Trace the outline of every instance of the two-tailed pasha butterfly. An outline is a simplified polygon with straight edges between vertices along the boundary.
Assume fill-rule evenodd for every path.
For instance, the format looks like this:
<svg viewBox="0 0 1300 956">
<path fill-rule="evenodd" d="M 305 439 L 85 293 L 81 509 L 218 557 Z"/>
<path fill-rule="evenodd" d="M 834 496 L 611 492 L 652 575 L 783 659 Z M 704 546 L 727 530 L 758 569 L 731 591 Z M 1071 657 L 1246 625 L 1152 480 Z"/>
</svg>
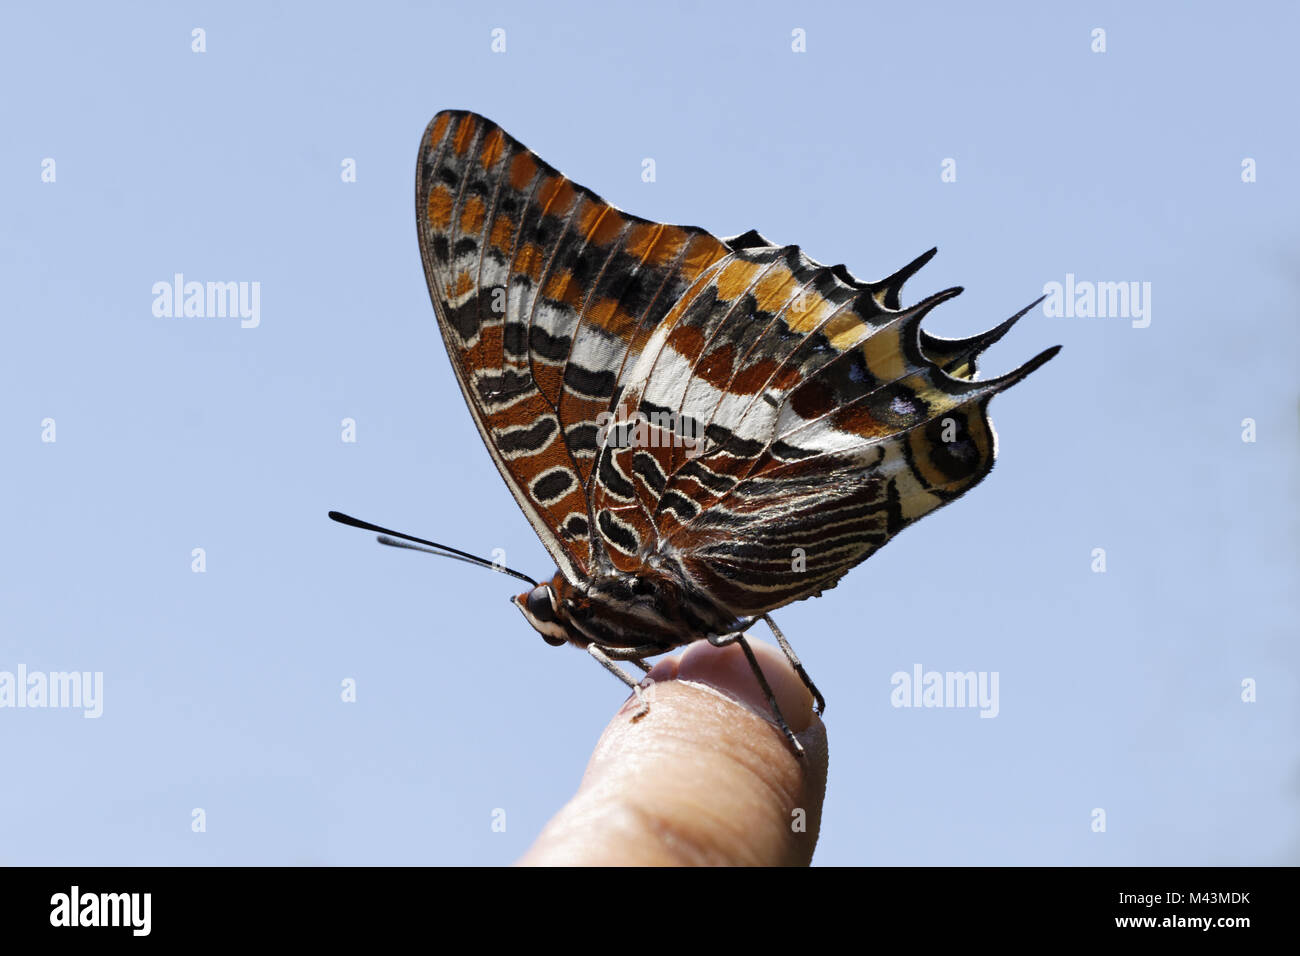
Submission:
<svg viewBox="0 0 1300 956">
<path fill-rule="evenodd" d="M 582 647 L 640 695 L 641 685 L 615 663 L 628 660 L 648 672 L 645 659 L 698 640 L 741 646 L 796 752 L 800 752 L 743 633 L 763 618 L 822 709 L 824 702 L 768 612 L 827 590 L 906 526 L 968 491 L 991 471 L 997 450 L 988 401 L 1057 354 L 1055 346 L 1004 376 L 978 382 L 975 359 L 1029 309 L 984 334 L 964 339 L 940 339 L 919 328 L 925 314 L 961 290 L 949 289 L 903 309 L 899 290 L 935 250 L 879 281 L 865 282 L 751 231 L 729 239 L 629 215 L 569 180 L 490 121 L 469 111 L 443 111 L 433 118 L 420 145 L 416 187 L 417 226 L 426 279 L 444 342 L 468 408 L 501 475 L 559 568 L 545 584 L 498 566 L 532 586 L 512 600 L 547 643 Z M 385 544 L 415 545 L 483 565 L 488 560 L 330 512 L 334 519 L 382 533 Z"/>
</svg>

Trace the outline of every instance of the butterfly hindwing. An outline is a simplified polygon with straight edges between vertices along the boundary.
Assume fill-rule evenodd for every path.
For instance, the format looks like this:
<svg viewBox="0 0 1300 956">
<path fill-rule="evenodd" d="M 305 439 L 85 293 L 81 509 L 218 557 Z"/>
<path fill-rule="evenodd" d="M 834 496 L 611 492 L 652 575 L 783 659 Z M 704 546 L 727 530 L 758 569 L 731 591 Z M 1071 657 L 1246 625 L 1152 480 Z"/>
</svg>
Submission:
<svg viewBox="0 0 1300 956">
<path fill-rule="evenodd" d="M 664 413 L 686 433 L 704 436 L 699 446 L 670 441 L 671 449 L 635 447 L 604 450 L 592 501 L 599 526 L 621 541 L 614 565 L 634 574 L 649 554 L 674 556 L 688 581 L 741 618 L 822 592 L 912 522 L 972 488 L 992 468 L 996 440 L 986 413 L 988 399 L 1052 356 L 1050 351 L 1007 377 L 974 383 L 975 355 L 1006 331 L 1011 320 L 983 336 L 949 341 L 921 333 L 920 322 L 933 307 L 961 290 L 943 292 L 908 310 L 894 307 L 903 272 L 879 283 L 861 283 L 840 267 L 824 267 L 792 248 L 750 242 L 714 266 L 663 320 L 621 396 L 645 418 Z"/>
</svg>

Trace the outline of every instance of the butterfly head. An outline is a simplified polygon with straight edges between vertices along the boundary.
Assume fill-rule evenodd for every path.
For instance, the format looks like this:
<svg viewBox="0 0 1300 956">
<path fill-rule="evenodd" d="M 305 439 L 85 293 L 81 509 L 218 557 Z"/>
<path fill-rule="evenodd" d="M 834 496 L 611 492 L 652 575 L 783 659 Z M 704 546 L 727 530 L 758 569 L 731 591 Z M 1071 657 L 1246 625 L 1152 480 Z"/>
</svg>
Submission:
<svg viewBox="0 0 1300 956">
<path fill-rule="evenodd" d="M 569 642 L 571 633 L 566 623 L 567 615 L 562 607 L 558 588 L 564 584 L 562 576 L 558 573 L 551 582 L 539 584 L 532 589 L 512 598 L 512 602 L 519 608 L 529 622 L 541 635 L 545 641 L 553 646 L 561 646 Z"/>
</svg>

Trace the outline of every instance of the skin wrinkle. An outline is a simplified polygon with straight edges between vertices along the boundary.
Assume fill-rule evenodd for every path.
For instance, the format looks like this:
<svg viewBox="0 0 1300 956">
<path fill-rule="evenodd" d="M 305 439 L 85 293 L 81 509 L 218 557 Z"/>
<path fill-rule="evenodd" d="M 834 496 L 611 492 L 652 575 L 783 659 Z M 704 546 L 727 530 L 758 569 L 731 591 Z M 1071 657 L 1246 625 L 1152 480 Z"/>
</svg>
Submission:
<svg viewBox="0 0 1300 956">
<path fill-rule="evenodd" d="M 790 723 L 809 753 L 801 762 L 765 711 L 762 695 L 738 647 L 714 648 L 701 641 L 680 658 L 660 662 L 653 671 L 656 683 L 648 715 L 633 723 L 634 700 L 623 705 L 598 741 L 577 793 L 546 827 L 520 865 L 806 865 L 810 860 L 819 829 L 827 760 L 825 728 L 812 714 L 811 697 L 778 650 L 756 641 L 751 643 Z M 794 833 L 791 827 L 793 809 L 804 809 L 806 832 Z"/>
</svg>

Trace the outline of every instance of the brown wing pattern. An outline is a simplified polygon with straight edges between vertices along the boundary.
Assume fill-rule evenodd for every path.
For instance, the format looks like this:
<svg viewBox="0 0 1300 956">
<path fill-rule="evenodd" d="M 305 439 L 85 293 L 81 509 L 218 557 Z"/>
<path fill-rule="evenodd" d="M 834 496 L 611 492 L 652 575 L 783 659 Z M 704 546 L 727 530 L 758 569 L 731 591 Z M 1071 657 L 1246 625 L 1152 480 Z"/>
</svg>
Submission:
<svg viewBox="0 0 1300 956">
<path fill-rule="evenodd" d="M 1050 349 L 1008 376 L 977 382 L 976 354 L 1002 336 L 1019 315 L 979 337 L 946 341 L 919 329 L 924 316 L 955 289 L 902 309 L 900 288 L 934 250 L 878 283 L 857 281 L 843 266 L 828 267 L 752 232 L 722 241 L 697 228 L 659 224 L 626 214 L 565 178 L 491 122 L 471 112 L 445 111 L 433 119 L 422 142 L 417 180 L 417 220 L 426 276 L 448 352 L 477 425 L 511 491 L 570 582 L 622 574 L 677 580 L 682 591 L 743 618 L 821 592 L 906 526 L 976 485 L 992 468 L 997 442 L 987 415 L 988 400 L 1056 354 Z"/>
<path fill-rule="evenodd" d="M 728 250 L 704 230 L 655 223 L 623 213 L 588 190 L 569 181 L 493 123 L 471 112 L 443 111 L 432 120 L 422 141 L 417 172 L 417 225 L 426 278 L 448 352 L 479 431 L 522 509 L 571 582 L 587 573 L 593 559 L 587 491 L 596 450 L 598 415 L 610 406 L 621 369 L 694 278 Z"/>
<path fill-rule="evenodd" d="M 921 332 L 919 323 L 932 308 L 961 290 L 947 290 L 909 309 L 897 308 L 899 286 L 927 257 L 879 283 L 861 283 L 842 268 L 819 265 L 794 248 L 753 243 L 714 265 L 666 316 L 627 382 L 621 400 L 648 417 L 668 410 L 677 430 L 706 436 L 701 449 L 663 439 L 657 447 L 606 448 L 600 464 L 592 507 L 618 569 L 637 574 L 651 555 L 674 560 L 692 586 L 738 616 L 750 616 L 822 592 L 904 527 L 965 492 L 989 473 L 995 456 L 995 438 L 986 410 L 989 399 L 1056 354 L 1051 349 L 1009 375 L 983 383 L 974 381 L 976 353 L 1000 337 L 1019 315 L 980 337 L 946 341 Z"/>
</svg>

